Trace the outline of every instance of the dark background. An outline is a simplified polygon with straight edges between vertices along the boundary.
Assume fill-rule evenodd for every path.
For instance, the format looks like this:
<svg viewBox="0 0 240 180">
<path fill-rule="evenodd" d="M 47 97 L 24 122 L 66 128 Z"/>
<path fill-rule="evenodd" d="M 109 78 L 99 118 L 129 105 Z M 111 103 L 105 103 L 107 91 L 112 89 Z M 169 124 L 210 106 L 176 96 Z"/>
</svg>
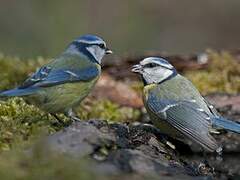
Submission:
<svg viewBox="0 0 240 180">
<path fill-rule="evenodd" d="M 64 49 L 68 43 L 80 35 L 87 33 L 97 34 L 103 37 L 114 51 L 118 55 L 130 52 L 139 53 L 151 50 L 157 50 L 181 54 L 201 52 L 208 48 L 217 49 L 234 49 L 240 47 L 240 0 L 201 0 L 197 1 L 189 0 L 122 0 L 118 1 L 108 0 L 85 0 L 87 1 L 66 0 L 0 0 L 0 52 L 9 55 L 14 55 L 22 57 L 31 57 L 40 56 L 51 57 L 56 55 Z"/>
</svg>

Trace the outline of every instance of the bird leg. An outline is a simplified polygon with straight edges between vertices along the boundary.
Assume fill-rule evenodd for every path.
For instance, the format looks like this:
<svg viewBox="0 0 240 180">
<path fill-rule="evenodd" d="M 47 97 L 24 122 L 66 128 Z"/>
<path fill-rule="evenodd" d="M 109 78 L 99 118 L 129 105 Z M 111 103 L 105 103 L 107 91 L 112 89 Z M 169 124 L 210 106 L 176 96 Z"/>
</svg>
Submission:
<svg viewBox="0 0 240 180">
<path fill-rule="evenodd" d="M 70 109 L 67 114 L 67 115 L 72 121 L 76 121 L 81 122 L 82 120 L 77 117 L 75 113 L 74 113 L 72 109 Z"/>
</svg>

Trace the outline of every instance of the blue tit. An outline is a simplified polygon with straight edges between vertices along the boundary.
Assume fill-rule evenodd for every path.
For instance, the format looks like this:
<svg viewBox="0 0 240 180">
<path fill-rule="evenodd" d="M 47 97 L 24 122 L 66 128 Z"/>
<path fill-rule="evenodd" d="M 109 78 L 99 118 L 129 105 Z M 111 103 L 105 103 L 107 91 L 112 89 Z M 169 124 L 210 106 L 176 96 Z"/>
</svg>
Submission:
<svg viewBox="0 0 240 180">
<path fill-rule="evenodd" d="M 0 93 L 0 97 L 8 97 L 19 96 L 24 98 L 28 103 L 33 104 L 43 110 L 52 114 L 63 113 L 71 117 L 74 117 L 73 109 L 78 106 L 83 99 L 87 96 L 94 86 L 98 79 L 101 73 L 101 61 L 105 54 L 110 54 L 113 52 L 106 47 L 106 43 L 100 37 L 93 35 L 83 35 L 72 42 L 63 53 L 49 63 L 40 68 L 32 75 L 20 86 L 14 89 L 8 90 Z"/>
<path fill-rule="evenodd" d="M 221 152 L 221 148 L 211 134 L 220 129 L 225 129 L 233 132 L 240 133 L 240 124 L 226 119 L 220 116 L 216 109 L 206 101 L 195 87 L 189 80 L 177 73 L 176 69 L 167 61 L 165 59 L 157 57 L 149 57 L 144 59 L 138 64 L 133 66 L 132 72 L 139 73 L 141 76 L 144 83 L 143 96 L 144 105 L 153 123 L 161 132 L 179 140 L 183 141 L 187 138 L 197 143 L 205 149 L 212 152 L 214 151 Z"/>
</svg>

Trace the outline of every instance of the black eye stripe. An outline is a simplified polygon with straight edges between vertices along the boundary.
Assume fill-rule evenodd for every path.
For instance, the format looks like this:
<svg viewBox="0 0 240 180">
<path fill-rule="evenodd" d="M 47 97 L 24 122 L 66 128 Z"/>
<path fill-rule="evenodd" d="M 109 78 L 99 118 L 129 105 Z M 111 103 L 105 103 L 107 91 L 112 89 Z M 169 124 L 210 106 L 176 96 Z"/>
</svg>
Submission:
<svg viewBox="0 0 240 180">
<path fill-rule="evenodd" d="M 90 44 L 81 42 L 75 41 L 72 43 L 75 44 L 77 46 L 85 45 L 86 46 L 90 46 L 94 45 L 98 46 L 103 49 L 106 49 L 106 47 L 104 43 L 88 43 Z"/>
<path fill-rule="evenodd" d="M 90 46 L 94 45 L 98 46 L 102 48 L 106 48 L 105 44 L 103 43 L 88 43 L 76 41 L 73 41 L 72 44 L 79 45 L 83 44 L 84 46 L 84 44 Z"/>
<path fill-rule="evenodd" d="M 152 68 L 158 66 L 158 64 L 154 63 L 149 63 L 143 66 L 145 67 Z"/>
<path fill-rule="evenodd" d="M 102 43 L 103 44 L 99 44 L 98 46 L 103 49 L 105 49 L 106 48 L 104 44 Z"/>
<path fill-rule="evenodd" d="M 94 45 L 98 46 L 103 49 L 107 49 L 106 48 L 105 44 L 101 43 L 100 44 L 98 43 L 91 43 L 93 44 L 88 44 L 88 46 L 93 46 Z"/>
</svg>

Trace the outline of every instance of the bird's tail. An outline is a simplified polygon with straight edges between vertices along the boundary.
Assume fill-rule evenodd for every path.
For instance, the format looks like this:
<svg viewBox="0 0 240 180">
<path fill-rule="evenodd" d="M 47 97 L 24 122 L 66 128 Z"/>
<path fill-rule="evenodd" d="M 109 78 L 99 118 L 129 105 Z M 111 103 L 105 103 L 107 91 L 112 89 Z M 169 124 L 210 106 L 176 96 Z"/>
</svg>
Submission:
<svg viewBox="0 0 240 180">
<path fill-rule="evenodd" d="M 215 119 L 214 117 L 212 124 L 213 122 L 213 127 L 220 128 L 222 128 L 233 132 L 238 133 L 240 134 L 240 123 L 239 123 L 225 119 L 221 117 L 216 117 Z"/>
<path fill-rule="evenodd" d="M 21 96 L 25 96 L 30 95 L 34 93 L 39 89 L 35 88 L 32 88 L 20 89 L 16 88 L 16 89 L 7 90 L 7 91 L 0 92 L 0 98 L 8 97 Z"/>
</svg>

